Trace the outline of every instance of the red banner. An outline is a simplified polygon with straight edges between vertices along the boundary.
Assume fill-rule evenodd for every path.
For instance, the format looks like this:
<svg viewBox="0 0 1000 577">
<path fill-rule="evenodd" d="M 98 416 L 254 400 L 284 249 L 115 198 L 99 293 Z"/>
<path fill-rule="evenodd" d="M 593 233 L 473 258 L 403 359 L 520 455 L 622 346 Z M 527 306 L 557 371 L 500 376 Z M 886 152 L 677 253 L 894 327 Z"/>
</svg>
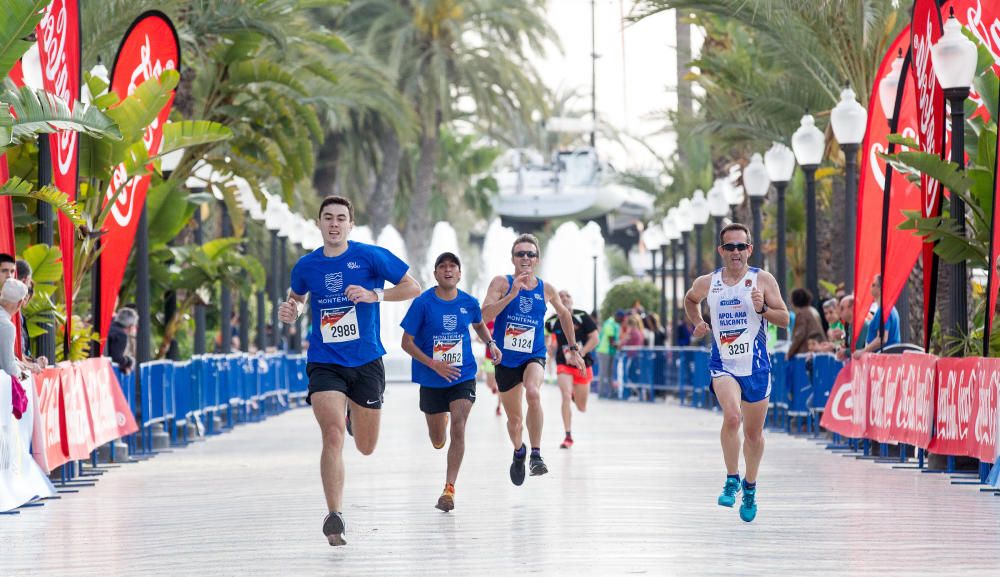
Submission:
<svg viewBox="0 0 1000 577">
<path fill-rule="evenodd" d="M 841 369 L 833 385 L 820 421 L 821 427 L 847 437 L 855 438 L 859 436 L 853 424 L 853 412 L 852 373 L 855 363 L 849 360 Z"/>
<path fill-rule="evenodd" d="M 122 392 L 121 387 L 113 372 L 110 359 L 103 357 L 90 359 L 76 363 L 73 369 L 84 383 L 95 445 L 99 446 L 126 435 L 134 433 L 138 430 L 134 417 Z"/>
<path fill-rule="evenodd" d="M 16 254 L 12 205 L 12 198 L 8 196 L 0 196 L 0 251 L 12 255 Z M 23 85 L 23 75 L 20 60 L 18 60 L 11 72 L 9 77 L 16 86 Z M 0 156 L 0 185 L 6 183 L 9 178 L 8 166 L 5 154 Z"/>
<path fill-rule="evenodd" d="M 966 455 L 969 438 L 972 409 L 973 391 L 979 388 L 978 381 L 982 379 L 979 358 L 939 358 L 937 364 L 937 395 L 935 411 L 935 430 L 929 450 L 934 453 L 949 455 Z"/>
<path fill-rule="evenodd" d="M 78 0 L 53 0 L 49 5 L 42 20 L 36 29 L 44 89 L 65 101 L 72 110 L 80 97 L 81 76 L 80 65 L 80 24 Z M 73 131 L 61 131 L 49 138 L 53 162 L 52 169 L 52 183 L 72 200 L 76 199 L 78 176 L 78 134 Z M 71 331 L 74 267 L 73 263 L 74 257 L 75 227 L 67 217 L 59 212 L 59 244 L 62 254 L 64 292 L 66 299 L 66 311 L 65 334 L 70 335 Z"/>
<path fill-rule="evenodd" d="M 1000 272 L 997 268 L 1000 264 L 1000 223 L 997 212 L 998 207 L 997 196 L 1000 191 L 1000 179 L 997 174 L 1000 163 L 994 155 L 994 194 L 992 200 L 992 213 L 990 225 L 989 256 L 987 272 L 988 278 L 986 300 L 986 311 L 983 344 L 983 356 L 989 356 L 990 352 L 989 345 L 995 313 L 998 287 L 1000 287 Z M 998 131 L 997 146 L 1000 147 L 1000 131 Z M 1000 104 L 1000 92 L 997 97 Z"/>
<path fill-rule="evenodd" d="M 982 358 L 980 362 L 982 377 L 978 380 L 979 388 L 973 391 L 971 423 L 973 427 L 973 432 L 970 436 L 969 455 L 985 462 L 994 463 L 997 453 L 997 427 L 998 395 L 1000 395 L 1000 359 L 992 358 Z"/>
<path fill-rule="evenodd" d="M 931 56 L 931 48 L 942 35 L 942 22 L 936 0 L 916 0 L 913 12 L 911 45 L 913 57 L 912 73 L 917 93 L 918 127 L 918 140 L 921 151 L 944 157 L 945 143 L 945 104 L 943 91 L 935 76 Z M 929 345 L 936 304 L 938 257 L 933 251 L 934 243 L 924 243 L 924 316 L 925 320 L 924 341 L 925 347 Z M 922 201 L 922 213 L 924 217 L 940 216 L 942 189 L 938 182 L 924 173 L 921 177 Z"/>
<path fill-rule="evenodd" d="M 32 440 L 32 451 L 38 463 L 46 472 L 50 472 L 57 467 L 67 462 L 68 449 L 63 444 L 63 424 L 61 383 L 63 370 L 52 367 L 35 376 L 34 383 L 36 390 L 38 413 L 35 423 L 35 428 Z"/>
<path fill-rule="evenodd" d="M 930 445 L 933 422 L 937 356 L 923 354 L 905 354 L 896 356 L 896 366 L 887 375 L 887 390 L 896 390 L 890 439 L 895 442 L 903 443 L 926 449 Z"/>
<path fill-rule="evenodd" d="M 124 164 L 115 169 L 104 203 L 115 198 L 116 190 L 121 189 L 104 225 L 105 234 L 101 242 L 105 248 L 100 260 L 100 276 L 101 288 L 99 329 L 102 340 L 106 338 L 117 303 L 118 295 L 135 236 L 150 180 L 150 176 L 136 177 L 126 182 L 127 173 Z M 146 80 L 157 77 L 166 69 L 180 70 L 179 45 L 177 35 L 169 19 L 162 13 L 154 11 L 141 15 L 131 26 L 119 49 L 112 74 L 110 89 L 124 99 Z M 157 155 L 162 141 L 162 130 L 173 102 L 173 94 L 156 119 L 147 129 L 144 139 L 149 155 Z"/>
<path fill-rule="evenodd" d="M 878 155 L 888 151 L 889 122 L 881 107 L 878 89 L 880 81 L 891 72 L 899 52 L 906 53 L 909 47 L 909 28 L 905 28 L 891 45 L 879 68 L 869 100 L 868 124 L 864 141 L 860 172 L 856 241 L 858 247 L 881 247 L 883 243 L 882 234 L 886 164 Z M 898 231 L 896 227 L 902 216 L 890 214 L 886 243 L 886 282 L 883 283 L 887 308 L 894 303 L 916 259 L 911 246 L 916 243 L 918 255 L 920 242 L 907 231 Z M 865 320 L 873 300 L 870 289 L 874 277 L 880 273 L 883 254 L 881 250 L 857 250 L 855 257 L 855 285 L 853 289 L 855 297 L 851 343 L 855 342 L 863 329 Z M 915 96 L 912 82 L 905 82 L 906 70 L 900 70 L 903 76 L 904 92 L 903 105 L 899 115 L 899 126 L 904 134 L 915 136 L 916 117 Z M 901 205 L 919 206 L 919 194 L 914 193 L 910 183 L 894 177 L 892 192 Z M 889 204 L 895 204 L 891 196 Z"/>
</svg>

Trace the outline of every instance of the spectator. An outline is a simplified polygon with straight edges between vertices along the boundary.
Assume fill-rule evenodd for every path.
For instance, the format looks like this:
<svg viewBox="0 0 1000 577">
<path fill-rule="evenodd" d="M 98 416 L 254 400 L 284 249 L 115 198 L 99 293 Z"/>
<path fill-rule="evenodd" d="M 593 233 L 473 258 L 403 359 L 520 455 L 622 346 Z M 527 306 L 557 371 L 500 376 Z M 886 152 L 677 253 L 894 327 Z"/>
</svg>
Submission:
<svg viewBox="0 0 1000 577">
<path fill-rule="evenodd" d="M 15 355 L 16 328 L 12 321 L 12 317 L 17 314 L 28 292 L 26 285 L 10 275 L 3 283 L 2 289 L 0 289 L 0 368 L 14 378 L 21 379 L 25 378 L 22 368 Z"/>
<path fill-rule="evenodd" d="M 609 396 L 612 389 L 613 373 L 613 362 L 616 353 L 621 332 L 621 324 L 625 316 L 624 311 L 618 310 L 601 325 L 600 340 L 597 349 L 599 364 L 599 395 L 605 397 Z"/>
<path fill-rule="evenodd" d="M 654 312 L 647 315 L 645 322 L 645 327 L 647 331 L 647 345 L 659 347 L 666 345 L 666 333 L 660 321 L 658 314 Z"/>
<path fill-rule="evenodd" d="M 820 351 L 827 352 L 834 352 L 844 347 L 846 340 L 846 334 L 844 325 L 841 321 L 840 316 L 838 302 L 836 298 L 827 299 L 823 304 L 823 314 L 829 328 L 826 331 L 828 342 L 819 348 Z"/>
<path fill-rule="evenodd" d="M 132 308 L 125 307 L 118 310 L 109 329 L 105 352 L 119 368 L 123 374 L 129 374 L 134 369 L 135 361 L 133 357 L 127 353 L 130 335 L 135 332 L 138 319 L 138 313 Z"/>
<path fill-rule="evenodd" d="M 884 341 L 881 332 L 883 315 L 881 309 L 877 309 L 872 320 L 868 325 L 865 346 L 854 353 L 854 358 L 859 358 L 864 352 L 878 352 L 884 347 L 896 344 L 901 341 L 900 335 L 899 314 L 895 307 L 892 307 L 885 323 L 884 336 Z M 876 306 L 881 301 L 881 275 L 875 275 L 871 287 L 871 292 Z"/>
<path fill-rule="evenodd" d="M 11 255 L 6 253 L 0 253 L 0 285 L 10 278 L 16 278 L 17 267 L 15 258 Z"/>
<path fill-rule="evenodd" d="M 622 347 L 630 346 L 637 347 L 642 347 L 645 343 L 645 335 L 643 331 L 643 321 L 638 313 L 633 313 L 626 318 L 626 322 L 621 334 L 620 343 Z"/>
<path fill-rule="evenodd" d="M 31 352 L 27 320 L 26 315 L 20 314 L 21 330 L 21 349 L 23 359 L 32 364 L 31 369 L 35 372 L 45 369 L 48 363 L 48 358 L 42 355 L 34 357 Z M 32 276 L 33 272 L 29 263 L 22 259 L 17 259 L 16 263 L 16 269 L 17 279 L 25 283 L 28 289 L 22 308 L 28 304 L 33 296 L 34 282 Z"/>
<path fill-rule="evenodd" d="M 850 357 L 851 351 L 848 344 L 853 335 L 853 311 L 855 298 L 853 294 L 848 294 L 840 300 L 839 307 L 839 318 L 844 327 L 845 336 L 843 346 L 836 350 L 837 358 L 842 361 Z M 863 346 L 863 339 L 866 335 L 867 329 L 867 323 L 862 328 L 856 341 L 853 348 L 857 349 Z"/>
<path fill-rule="evenodd" d="M 826 336 L 823 331 L 819 313 L 811 306 L 812 296 L 808 289 L 798 288 L 791 292 L 791 303 L 796 315 L 796 321 L 793 329 L 792 340 L 785 358 L 791 359 L 797 354 L 807 352 L 820 343 L 826 342 Z"/>
</svg>

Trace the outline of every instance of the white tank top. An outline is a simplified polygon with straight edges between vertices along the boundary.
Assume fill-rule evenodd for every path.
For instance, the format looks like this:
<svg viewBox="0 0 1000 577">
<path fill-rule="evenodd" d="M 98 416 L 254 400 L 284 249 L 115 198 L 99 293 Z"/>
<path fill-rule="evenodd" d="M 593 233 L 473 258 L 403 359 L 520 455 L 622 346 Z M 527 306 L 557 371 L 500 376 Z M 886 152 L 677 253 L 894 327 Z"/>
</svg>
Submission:
<svg viewBox="0 0 1000 577">
<path fill-rule="evenodd" d="M 746 376 L 759 372 L 771 370 L 766 348 L 767 322 L 762 315 L 756 314 L 750 293 L 757 285 L 758 268 L 750 267 L 747 272 L 735 285 L 729 286 L 723 281 L 721 268 L 712 274 L 708 299 L 713 337 L 713 346 L 709 369 L 715 371 L 724 371 L 737 376 Z"/>
</svg>

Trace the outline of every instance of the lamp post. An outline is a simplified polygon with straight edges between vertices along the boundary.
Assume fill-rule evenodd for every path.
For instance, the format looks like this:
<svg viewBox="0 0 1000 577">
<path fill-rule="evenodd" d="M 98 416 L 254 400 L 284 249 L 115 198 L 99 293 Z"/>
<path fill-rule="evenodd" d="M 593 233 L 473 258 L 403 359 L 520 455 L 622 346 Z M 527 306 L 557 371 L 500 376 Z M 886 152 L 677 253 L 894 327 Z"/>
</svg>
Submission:
<svg viewBox="0 0 1000 577">
<path fill-rule="evenodd" d="M 265 216 L 265 226 L 270 233 L 271 241 L 271 253 L 270 257 L 271 273 L 268 280 L 269 282 L 272 308 L 271 313 L 271 340 L 270 345 L 278 349 L 280 342 L 279 331 L 278 308 L 281 302 L 280 291 L 279 250 L 278 232 L 281 227 L 281 214 L 278 206 L 280 202 L 277 196 L 269 195 Z"/>
<path fill-rule="evenodd" d="M 951 115 L 951 160 L 957 163 L 961 172 L 965 172 L 964 133 L 964 103 L 969 94 L 977 63 L 977 47 L 962 34 L 962 26 L 955 17 L 953 7 L 950 16 L 944 26 L 944 33 L 931 49 L 934 71 L 948 101 Z M 967 282 L 966 265 L 964 260 L 951 266 L 950 317 L 947 322 L 946 331 L 954 337 L 964 336 L 968 330 Z M 952 190 L 950 212 L 957 224 L 956 232 L 960 237 L 965 238 L 966 222 L 965 204 L 960 195 Z M 882 316 L 884 322 L 885 312 Z"/>
<path fill-rule="evenodd" d="M 678 296 L 680 292 L 677 286 L 678 250 L 678 242 L 681 237 L 680 232 L 675 219 L 676 212 L 676 208 L 671 208 L 662 222 L 662 227 L 669 242 L 671 250 L 671 268 L 670 272 L 671 276 L 670 285 L 672 295 L 670 320 L 671 334 L 677 335 L 675 331 L 679 321 L 678 306 Z M 676 345 L 676 338 L 672 342 Z"/>
<path fill-rule="evenodd" d="M 690 235 L 694 228 L 690 213 L 690 200 L 685 198 L 680 201 L 674 216 L 674 221 L 680 234 L 681 264 L 681 274 L 679 280 L 681 285 L 677 293 L 679 301 L 683 298 L 679 295 L 683 295 L 690 285 L 689 278 L 690 261 L 688 255 L 688 251 Z M 679 311 L 678 325 L 682 324 L 685 314 L 683 306 L 679 306 Z"/>
<path fill-rule="evenodd" d="M 815 173 L 821 161 L 825 145 L 825 139 L 823 134 L 815 125 L 814 117 L 807 113 L 802 117 L 800 127 L 792 136 L 792 148 L 798 163 L 805 173 L 807 188 L 806 195 L 807 241 L 806 284 L 813 296 L 814 300 L 819 298 L 817 266 L 816 199 Z"/>
<path fill-rule="evenodd" d="M 723 218 L 729 213 L 730 209 L 727 201 L 725 189 L 721 179 L 716 179 L 707 194 L 707 202 L 709 214 L 713 217 L 715 225 L 715 244 L 718 244 L 718 240 L 721 234 Z M 715 258 L 715 266 L 717 269 L 723 267 L 722 258 L 718 250 L 714 250 Z"/>
<path fill-rule="evenodd" d="M 856 203 L 858 182 L 857 177 L 857 159 L 859 147 L 864 137 L 867 124 L 867 112 L 857 100 L 854 91 L 849 87 L 845 87 L 841 93 L 841 100 L 831 112 L 831 123 L 834 134 L 845 156 L 845 211 L 844 230 L 847 249 L 844 254 L 845 285 L 850 291 L 854 285 L 854 270 L 856 246 Z"/>
<path fill-rule="evenodd" d="M 765 154 L 765 167 L 768 172 L 769 179 L 775 188 L 776 194 L 777 248 L 776 276 L 780 293 L 783 299 L 787 297 L 787 255 L 785 213 L 785 192 L 788 184 L 794 172 L 795 164 L 795 157 L 791 150 L 783 144 L 775 142 Z M 779 327 L 779 338 L 783 338 L 786 329 Z"/>
<path fill-rule="evenodd" d="M 649 248 L 652 255 L 652 267 L 650 270 L 651 279 L 655 286 L 658 271 L 661 275 L 665 270 L 666 251 L 659 250 L 665 241 L 665 236 L 659 223 L 651 223 L 646 229 L 643 234 L 643 240 L 645 245 Z M 665 305 L 665 282 L 661 282 L 660 299 L 660 303 L 661 315 Z M 657 266 L 656 255 L 660 251 L 660 263 L 659 267 Z"/>
<path fill-rule="evenodd" d="M 690 205 L 690 211 L 691 219 L 694 225 L 696 241 L 695 251 L 695 276 L 702 274 L 703 270 L 703 252 L 702 233 L 705 225 L 709 219 L 709 212 L 704 192 L 698 188 L 693 194 Z"/>
<path fill-rule="evenodd" d="M 750 197 L 753 220 L 753 235 L 756 239 L 760 249 L 755 248 L 751 257 L 753 266 L 761 267 L 763 258 L 761 207 L 770 186 L 770 179 L 760 153 L 754 153 L 749 164 L 743 169 L 742 180 L 747 193 Z"/>
<path fill-rule="evenodd" d="M 739 185 L 740 175 L 739 167 L 734 166 L 730 172 L 729 176 L 721 179 L 723 189 L 730 207 L 731 217 L 733 221 L 738 220 L 736 213 L 738 207 L 744 203 L 745 199 L 745 193 L 743 187 Z"/>
<path fill-rule="evenodd" d="M 183 157 L 183 150 L 176 150 L 161 157 L 161 170 L 164 180 L 169 180 L 170 176 L 174 171 Z M 172 318 L 176 315 L 177 307 L 177 299 L 176 292 L 171 288 L 166 291 L 164 295 L 164 323 L 169 323 Z M 171 342 L 166 355 L 170 360 L 180 360 L 180 356 L 179 347 L 175 338 Z M 171 257 L 167 263 L 174 263 Z"/>
</svg>

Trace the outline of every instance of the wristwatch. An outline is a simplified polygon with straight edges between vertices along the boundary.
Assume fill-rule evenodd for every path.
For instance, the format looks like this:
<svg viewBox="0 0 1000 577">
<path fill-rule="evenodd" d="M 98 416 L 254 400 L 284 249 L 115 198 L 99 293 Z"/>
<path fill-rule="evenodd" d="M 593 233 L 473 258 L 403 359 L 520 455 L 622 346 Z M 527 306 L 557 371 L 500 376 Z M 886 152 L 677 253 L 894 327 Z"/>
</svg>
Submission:
<svg viewBox="0 0 1000 577">
<path fill-rule="evenodd" d="M 377 302 L 383 302 L 384 300 L 384 290 L 379 288 L 372 289 L 374 290 L 372 291 L 376 294 L 377 300 Z"/>
<path fill-rule="evenodd" d="M 757 314 L 762 315 L 766 313 L 768 309 L 766 302 L 764 302 L 762 306 L 762 310 L 758 311 L 754 310 Z"/>
<path fill-rule="evenodd" d="M 567 350 L 575 351 L 579 352 L 579 346 L 577 345 L 572 345 L 567 347 L 569 349 Z"/>
</svg>

